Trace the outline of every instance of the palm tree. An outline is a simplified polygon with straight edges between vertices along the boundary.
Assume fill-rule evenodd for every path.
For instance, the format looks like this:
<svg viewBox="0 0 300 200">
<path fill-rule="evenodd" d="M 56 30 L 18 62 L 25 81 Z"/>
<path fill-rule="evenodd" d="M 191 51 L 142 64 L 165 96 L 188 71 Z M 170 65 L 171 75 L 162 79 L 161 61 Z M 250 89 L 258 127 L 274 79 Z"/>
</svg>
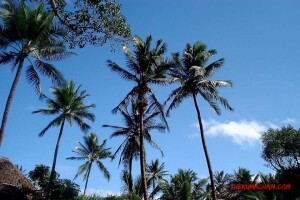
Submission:
<svg viewBox="0 0 300 200">
<path fill-rule="evenodd" d="M 55 127 L 60 126 L 60 129 L 56 145 L 49 183 L 48 188 L 47 196 L 49 197 L 49 192 L 51 188 L 53 179 L 55 174 L 55 169 L 59 146 L 63 131 L 65 122 L 67 121 L 72 125 L 74 121 L 79 127 L 83 132 L 87 132 L 91 127 L 84 121 L 85 119 L 92 122 L 95 120 L 94 114 L 89 111 L 90 108 L 94 108 L 96 106 L 93 104 L 86 106 L 84 103 L 84 99 L 89 96 L 85 90 L 80 92 L 80 86 L 75 89 L 75 84 L 71 81 L 66 81 L 63 86 L 56 86 L 52 88 L 52 92 L 54 96 L 54 99 L 49 98 L 44 95 L 47 102 L 47 108 L 37 110 L 32 113 L 39 113 L 45 115 L 55 115 L 55 117 L 39 134 L 40 137 L 42 137 L 50 127 Z"/>
<path fill-rule="evenodd" d="M 106 143 L 106 140 L 103 141 L 102 144 L 99 144 L 97 135 L 94 133 L 92 133 L 87 136 L 83 136 L 84 142 L 84 144 L 78 142 L 80 146 L 81 147 L 76 147 L 76 148 L 73 152 L 77 154 L 77 157 L 70 157 L 66 159 L 75 160 L 87 160 L 84 164 L 79 167 L 78 172 L 75 177 L 74 179 L 75 179 L 84 172 L 85 172 L 83 180 L 86 180 L 84 191 L 84 197 L 85 195 L 90 173 L 91 172 L 92 164 L 95 162 L 102 173 L 105 179 L 108 180 L 110 179 L 110 174 L 102 162 L 102 160 L 103 160 L 107 158 L 111 158 L 111 154 L 110 149 L 105 147 Z"/>
<path fill-rule="evenodd" d="M 251 174 L 252 173 L 248 170 L 244 168 L 240 167 L 237 171 L 234 171 L 234 173 L 231 177 L 230 184 L 253 184 L 258 183 L 259 175 L 260 174 L 255 175 Z M 226 198 L 226 199 L 233 200 L 241 200 L 245 199 L 246 200 L 259 199 L 260 191 L 242 190 L 238 190 L 234 191 L 231 191 L 227 197 Z"/>
<path fill-rule="evenodd" d="M 12 102 L 23 67 L 27 60 L 29 65 L 26 70 L 26 77 L 28 81 L 35 89 L 37 93 L 41 93 L 41 82 L 39 74 L 50 78 L 54 84 L 60 83 L 63 78 L 61 74 L 53 65 L 44 61 L 60 60 L 70 55 L 67 51 L 62 37 L 65 35 L 65 31 L 61 28 L 54 25 L 54 15 L 45 11 L 44 12 L 42 4 L 35 8 L 30 8 L 25 5 L 24 1 L 18 4 L 14 1 L 8 0 L 4 0 L 0 10 L 0 16 L 2 20 L 2 25 L 0 25 L 0 48 L 5 51 L 0 52 L 0 64 L 12 63 L 12 69 L 17 71 L 8 96 L 5 107 L 2 119 L 0 131 L 0 144 L 1 146 L 7 123 L 9 112 Z"/>
<path fill-rule="evenodd" d="M 160 190 L 160 185 L 165 183 L 168 181 L 162 177 L 169 175 L 166 173 L 168 172 L 164 170 L 165 165 L 164 163 L 160 164 L 158 159 L 157 158 L 154 162 L 153 159 L 148 166 L 147 164 L 146 171 L 147 175 L 149 179 L 149 181 L 152 185 L 152 191 L 156 193 L 157 192 Z"/>
<path fill-rule="evenodd" d="M 126 47 L 124 47 L 124 50 L 127 61 L 127 65 L 130 71 L 126 70 L 110 60 L 107 61 L 108 67 L 113 71 L 119 74 L 123 79 L 134 82 L 136 84 L 133 88 L 112 112 L 116 112 L 121 106 L 126 104 L 128 100 L 137 97 L 138 101 L 138 105 L 139 127 L 139 143 L 141 174 L 143 182 L 143 186 L 144 196 L 146 200 L 148 200 L 147 188 L 146 173 L 145 174 L 146 163 L 145 159 L 143 135 L 144 133 L 144 112 L 147 108 L 149 99 L 153 104 L 154 109 L 160 112 L 160 116 L 164 121 L 167 127 L 166 119 L 165 119 L 162 105 L 159 103 L 153 91 L 149 86 L 149 84 L 165 84 L 171 81 L 173 79 L 166 78 L 165 74 L 169 66 L 165 64 L 165 62 L 162 57 L 166 50 L 166 44 L 163 44 L 161 39 L 157 41 L 155 47 L 151 50 L 151 45 L 152 37 L 148 36 L 144 42 L 140 37 L 136 36 L 134 40 L 134 48 L 135 48 L 133 53 Z"/>
<path fill-rule="evenodd" d="M 105 127 L 111 128 L 114 130 L 110 138 L 118 137 L 121 136 L 126 138 L 117 149 L 112 157 L 114 158 L 120 153 L 121 153 L 119 161 L 119 166 L 122 162 L 127 168 L 128 166 L 130 176 L 132 176 L 132 165 L 133 159 L 137 160 L 140 154 L 139 149 L 139 127 L 140 129 L 139 122 L 138 107 L 137 100 L 132 99 L 129 107 L 129 102 L 127 103 L 118 110 L 122 116 L 125 126 L 103 125 Z M 159 146 L 151 139 L 150 131 L 157 130 L 161 132 L 165 132 L 166 126 L 162 123 L 156 123 L 155 118 L 161 113 L 157 111 L 153 111 L 152 106 L 149 106 L 144 113 L 143 121 L 144 127 L 144 138 L 151 146 L 160 151 L 163 157 L 163 153 Z"/>
<path fill-rule="evenodd" d="M 142 179 L 140 175 L 137 176 L 134 180 L 127 170 L 122 170 L 121 175 L 121 179 L 122 185 L 121 189 L 122 193 L 127 194 L 129 198 L 125 198 L 128 199 L 142 199 L 144 194 L 142 184 Z M 147 179 L 147 184 L 149 181 L 149 179 Z M 149 183 L 147 186 L 149 190 Z"/>
<path fill-rule="evenodd" d="M 170 76 L 176 79 L 180 84 L 180 86 L 172 91 L 165 103 L 171 100 L 171 102 L 167 111 L 167 116 L 169 116 L 171 110 L 177 107 L 185 98 L 189 97 L 193 98 L 195 108 L 196 108 L 202 143 L 209 172 L 213 199 L 216 200 L 216 195 L 214 183 L 213 172 L 208 152 L 200 111 L 197 101 L 197 95 L 201 95 L 218 115 L 221 113 L 218 103 L 219 103 L 227 109 L 233 111 L 232 107 L 228 104 L 227 100 L 219 96 L 217 88 L 232 86 L 231 81 L 215 80 L 210 80 L 210 78 L 214 73 L 218 69 L 224 64 L 224 59 L 222 58 L 207 65 L 208 60 L 212 55 L 216 54 L 216 49 L 208 50 L 205 44 L 197 42 L 192 46 L 187 44 L 181 59 L 179 53 L 173 54 L 173 66 L 170 70 Z"/>
<path fill-rule="evenodd" d="M 214 180 L 217 194 L 218 198 L 222 198 L 227 195 L 228 192 L 230 192 L 229 189 L 229 185 L 230 181 L 232 178 L 231 176 L 223 171 L 219 171 L 221 172 L 215 172 L 214 176 Z"/>
<path fill-rule="evenodd" d="M 205 190 L 203 188 L 206 184 L 206 180 L 204 179 L 198 180 L 197 175 L 195 172 L 189 169 L 187 170 L 183 169 L 179 169 L 176 175 L 171 176 L 171 180 L 170 183 L 166 183 L 162 185 L 162 190 L 163 194 L 161 198 L 159 199 L 164 200 L 189 200 L 200 199 L 201 197 L 201 192 Z"/>
</svg>

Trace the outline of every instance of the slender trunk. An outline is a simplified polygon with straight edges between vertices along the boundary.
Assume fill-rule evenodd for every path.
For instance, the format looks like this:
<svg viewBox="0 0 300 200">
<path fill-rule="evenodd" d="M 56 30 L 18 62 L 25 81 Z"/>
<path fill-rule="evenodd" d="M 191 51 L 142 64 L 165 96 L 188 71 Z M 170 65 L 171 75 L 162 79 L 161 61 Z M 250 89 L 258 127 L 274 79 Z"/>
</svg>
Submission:
<svg viewBox="0 0 300 200">
<path fill-rule="evenodd" d="M 56 145 L 54 156 L 51 172 L 51 173 L 48 185 L 47 192 L 47 198 L 45 199 L 49 199 L 50 194 L 51 192 L 50 193 L 53 183 L 53 181 L 55 177 L 55 169 L 56 163 L 58 152 L 60 142 L 63 131 L 65 121 L 65 117 L 62 122 L 59 134 Z"/>
<path fill-rule="evenodd" d="M 211 165 L 209 156 L 207 148 L 206 143 L 204 132 L 204 130 L 201 118 L 200 112 L 196 99 L 196 95 L 197 94 L 193 93 L 193 97 L 194 103 L 197 113 L 198 121 L 200 129 L 200 133 L 202 142 L 203 148 L 205 155 L 206 160 L 209 172 L 210 179 L 212 191 L 212 199 L 215 200 L 217 199 L 216 196 L 215 186 L 214 181 L 214 177 L 212 167 Z"/>
<path fill-rule="evenodd" d="M 83 196 L 85 196 L 86 192 L 86 190 L 87 186 L 90 173 L 92 167 L 92 163 L 91 161 L 89 168 L 88 174 L 87 175 L 87 179 L 85 185 L 84 193 Z"/>
<path fill-rule="evenodd" d="M 155 188 L 155 179 L 153 179 L 153 192 Z"/>
<path fill-rule="evenodd" d="M 2 143 L 2 142 L 5 132 L 5 128 L 7 123 L 9 112 L 16 89 L 21 73 L 23 66 L 24 62 L 24 58 L 21 58 L 19 62 L 19 64 L 14 80 L 12 85 L 10 91 L 8 98 L 6 102 L 5 110 L 4 111 L 1 125 L 0 132 L 0 147 Z"/>
<path fill-rule="evenodd" d="M 140 95 L 139 93 L 139 102 L 140 126 L 140 133 L 139 138 L 140 144 L 139 149 L 140 147 L 140 164 L 141 170 L 142 184 L 143 190 L 144 200 L 148 200 L 147 184 L 145 168 L 146 167 L 144 147 L 143 131 L 144 127 L 143 122 L 143 115 L 144 111 L 143 110 L 144 94 L 142 90 Z"/>
<path fill-rule="evenodd" d="M 131 182 L 127 183 L 129 184 L 129 192 L 133 192 L 133 185 L 132 170 L 132 160 L 133 162 L 132 157 L 129 164 L 129 177 L 130 175 L 129 180 Z"/>
</svg>

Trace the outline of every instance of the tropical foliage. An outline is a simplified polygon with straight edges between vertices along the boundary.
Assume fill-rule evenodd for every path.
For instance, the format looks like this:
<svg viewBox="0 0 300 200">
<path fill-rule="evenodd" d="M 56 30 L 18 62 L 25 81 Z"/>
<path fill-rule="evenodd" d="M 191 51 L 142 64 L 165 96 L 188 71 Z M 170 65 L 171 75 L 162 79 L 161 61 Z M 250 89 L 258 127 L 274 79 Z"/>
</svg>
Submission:
<svg viewBox="0 0 300 200">
<path fill-rule="evenodd" d="M 220 96 L 218 92 L 218 88 L 232 86 L 231 81 L 215 80 L 210 80 L 215 71 L 222 67 L 224 63 L 224 59 L 222 58 L 209 64 L 207 64 L 211 56 L 218 52 L 214 49 L 207 50 L 207 46 L 203 43 L 198 42 L 193 45 L 187 44 L 181 58 L 179 53 L 173 54 L 173 64 L 169 71 L 170 76 L 176 81 L 180 83 L 180 86 L 172 91 L 166 102 L 171 101 L 171 102 L 167 111 L 167 115 L 169 115 L 171 110 L 180 105 L 185 98 L 192 97 L 194 102 L 195 108 L 196 109 L 203 149 L 204 151 L 209 173 L 213 199 L 216 200 L 216 195 L 212 168 L 208 152 L 200 110 L 197 101 L 197 95 L 200 95 L 211 107 L 218 115 L 221 113 L 220 109 L 218 105 L 219 103 L 228 110 L 233 110 L 231 106 L 228 104 L 227 100 Z"/>
<path fill-rule="evenodd" d="M 163 56 L 166 50 L 166 44 L 161 42 L 163 40 L 158 40 L 154 48 L 151 48 L 152 37 L 148 36 L 144 42 L 140 37 L 136 36 L 134 40 L 134 52 L 131 52 L 129 48 L 125 46 L 124 49 L 125 54 L 129 71 L 121 67 L 116 63 L 110 60 L 107 61 L 107 66 L 113 71 L 119 74 L 124 79 L 132 82 L 135 84 L 133 88 L 118 105 L 117 107 L 112 110 L 116 113 L 118 109 L 126 104 L 131 99 L 135 99 L 137 98 L 139 122 L 139 141 L 140 163 L 142 180 L 145 200 L 148 200 L 146 173 L 145 171 L 146 165 L 144 147 L 144 113 L 147 109 L 148 103 L 155 111 L 159 112 L 159 116 L 163 119 L 165 125 L 168 127 L 164 114 L 162 105 L 158 101 L 153 91 L 148 84 L 165 84 L 171 82 L 172 79 L 166 77 L 166 73 L 168 69 L 169 65 L 166 64 Z"/>
<path fill-rule="evenodd" d="M 54 25 L 54 17 L 51 13 L 44 11 L 42 4 L 37 7 L 33 8 L 28 7 L 24 2 L 18 3 L 15 1 L 5 0 L 1 6 L 0 13 L 1 20 L 2 22 L 0 26 L 0 49 L 2 50 L 0 54 L 0 64 L 5 65 L 10 63 L 12 67 L 12 71 L 17 71 L 8 96 L 3 114 L 0 131 L 0 146 L 3 139 L 10 109 L 15 92 L 25 64 L 29 64 L 26 66 L 26 76 L 27 80 L 34 88 L 39 95 L 42 91 L 40 75 L 50 78 L 54 84 L 60 83 L 63 78 L 61 73 L 51 64 L 47 61 L 61 60 L 71 55 L 66 50 L 63 38 L 65 32 L 61 27 Z"/>
<path fill-rule="evenodd" d="M 55 200 L 59 199 L 64 200 L 72 200 L 76 197 L 78 196 L 79 190 L 79 185 L 67 179 L 60 179 L 59 176 L 60 176 L 56 171 L 55 173 L 55 177 L 53 181 L 53 185 L 51 189 L 51 196 L 49 196 L 49 200 Z M 36 200 L 40 200 L 45 199 L 46 194 L 49 180 L 50 176 L 50 171 L 48 166 L 42 165 L 36 165 L 34 169 L 27 174 L 29 178 L 38 190 L 35 193 L 33 199 Z"/>
<path fill-rule="evenodd" d="M 83 136 L 84 142 L 84 144 L 78 142 L 80 146 L 81 147 L 76 147 L 74 151 L 73 152 L 77 154 L 77 157 L 70 157 L 66 159 L 75 160 L 87 160 L 84 164 L 80 166 L 76 175 L 74 179 L 78 177 L 80 175 L 85 172 L 83 180 L 86 180 L 84 191 L 83 195 L 85 195 L 88 182 L 93 163 L 95 162 L 106 180 L 110 180 L 110 174 L 106 167 L 104 165 L 102 161 L 103 160 L 109 158 L 111 158 L 111 155 L 110 148 L 106 148 L 106 140 L 103 141 L 102 144 L 99 144 L 97 135 L 94 133 L 92 133 L 87 136 Z"/>
<path fill-rule="evenodd" d="M 136 99 L 132 99 L 129 104 L 129 101 L 123 106 L 118 109 L 118 110 L 122 117 L 125 126 L 102 125 L 104 127 L 113 128 L 113 133 L 111 134 L 111 138 L 118 137 L 125 137 L 125 139 L 117 149 L 112 157 L 115 158 L 120 152 L 119 166 L 122 162 L 128 169 L 131 176 L 132 172 L 132 164 L 133 160 L 138 160 L 140 153 L 140 143 L 139 139 L 140 129 L 140 119 L 138 109 L 138 104 Z M 163 156 L 163 153 L 159 146 L 151 139 L 150 131 L 156 130 L 162 132 L 164 132 L 166 128 L 166 124 L 156 122 L 155 118 L 157 118 L 161 112 L 153 110 L 154 104 L 151 104 L 144 113 L 143 121 L 144 129 L 144 135 L 143 133 L 144 140 L 148 142 L 151 146 L 160 151 Z"/>
<path fill-rule="evenodd" d="M 150 162 L 151 163 L 147 165 L 146 170 L 147 176 L 151 185 L 152 189 L 152 196 L 159 192 L 161 189 L 161 185 L 165 184 L 167 181 L 164 177 L 168 175 L 167 173 L 168 172 L 164 170 L 165 166 L 165 163 L 160 164 L 158 159 L 155 160 Z"/>
<path fill-rule="evenodd" d="M 47 7 L 56 17 L 60 24 L 66 28 L 68 33 L 65 37 L 65 39 L 69 44 L 71 48 L 78 46 L 83 48 L 86 44 L 101 46 L 109 42 L 113 45 L 115 43 L 119 43 L 128 42 L 131 35 L 129 26 L 126 22 L 126 18 L 121 13 L 121 5 L 113 0 L 108 0 L 104 1 L 100 0 L 77 0 L 71 3 L 65 0 L 30 0 L 31 2 L 44 3 Z"/>
<path fill-rule="evenodd" d="M 87 120 L 93 122 L 95 118 L 94 114 L 89 111 L 90 108 L 94 108 L 96 106 L 93 104 L 89 105 L 85 105 L 84 102 L 85 98 L 89 96 L 85 91 L 80 91 L 81 86 L 76 88 L 74 83 L 71 81 L 66 81 L 63 86 L 59 86 L 53 87 L 51 92 L 55 97 L 52 99 L 44 95 L 47 103 L 47 108 L 38 110 L 33 112 L 34 114 L 52 115 L 56 117 L 38 134 L 41 138 L 50 127 L 55 127 L 60 126 L 60 129 L 55 149 L 53 161 L 49 183 L 48 189 L 50 193 L 53 180 L 54 180 L 56 163 L 59 147 L 60 142 L 64 127 L 65 122 L 67 122 L 71 125 L 75 122 L 83 132 L 87 132 L 91 127 L 83 120 Z"/>
</svg>

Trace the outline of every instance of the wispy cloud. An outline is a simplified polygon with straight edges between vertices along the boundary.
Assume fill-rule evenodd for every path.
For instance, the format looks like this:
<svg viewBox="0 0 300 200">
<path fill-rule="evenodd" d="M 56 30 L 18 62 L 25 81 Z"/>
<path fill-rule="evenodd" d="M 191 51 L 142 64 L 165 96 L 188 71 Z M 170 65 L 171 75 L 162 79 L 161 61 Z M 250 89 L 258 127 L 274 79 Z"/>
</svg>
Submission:
<svg viewBox="0 0 300 200">
<path fill-rule="evenodd" d="M 293 124 L 297 123 L 296 119 L 287 117 L 285 120 L 284 120 L 280 122 L 286 125 L 289 124 Z"/>
<path fill-rule="evenodd" d="M 218 137 L 218 136 L 230 138 L 233 142 L 237 144 L 242 146 L 247 145 L 252 145 L 259 141 L 262 133 L 266 131 L 270 128 L 278 128 L 278 126 L 271 122 L 261 122 L 253 120 L 249 121 L 250 120 L 233 121 L 221 122 L 211 119 L 207 120 L 203 120 L 203 124 L 206 134 L 211 137 Z M 195 137 L 199 137 L 199 133 L 195 134 L 192 134 L 188 137 L 192 138 Z M 195 124 L 194 124 L 193 126 L 199 126 Z"/>
<path fill-rule="evenodd" d="M 98 189 L 94 188 L 87 188 L 86 193 L 88 195 L 98 195 L 104 197 L 108 196 L 109 195 L 118 195 L 121 194 L 110 190 L 106 190 L 99 188 Z M 83 193 L 83 191 L 80 192 Z"/>
</svg>

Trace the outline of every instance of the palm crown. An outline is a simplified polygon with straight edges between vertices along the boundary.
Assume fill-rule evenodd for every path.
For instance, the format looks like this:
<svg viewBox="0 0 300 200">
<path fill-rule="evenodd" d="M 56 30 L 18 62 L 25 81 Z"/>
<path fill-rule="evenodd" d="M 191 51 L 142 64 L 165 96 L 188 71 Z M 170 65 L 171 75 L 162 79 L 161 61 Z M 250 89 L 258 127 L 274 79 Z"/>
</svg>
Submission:
<svg viewBox="0 0 300 200">
<path fill-rule="evenodd" d="M 185 98 L 190 97 L 194 95 L 200 94 L 209 104 L 215 112 L 219 115 L 221 112 L 218 103 L 221 103 L 225 108 L 229 110 L 234 110 L 229 104 L 226 99 L 220 96 L 217 89 L 221 87 L 231 87 L 232 85 L 231 81 L 217 80 L 209 80 L 215 71 L 222 67 L 224 63 L 224 59 L 222 58 L 209 64 L 206 64 L 211 56 L 217 53 L 215 49 L 208 50 L 205 44 L 198 42 L 192 46 L 189 44 L 187 44 L 181 59 L 179 53 L 173 54 L 173 65 L 169 72 L 172 77 L 178 82 L 179 82 L 181 86 L 172 91 L 169 97 L 166 102 L 171 100 L 170 106 L 167 111 L 167 115 L 169 115 L 171 110 L 177 107 Z"/>
<path fill-rule="evenodd" d="M 60 72 L 51 64 L 44 62 L 47 61 L 60 60 L 70 55 L 72 53 L 66 51 L 63 38 L 66 32 L 60 27 L 53 24 L 54 18 L 53 14 L 44 11 L 41 3 L 39 7 L 31 9 L 27 7 L 22 0 L 19 6 L 8 0 L 6 0 L 0 10 L 0 15 L 3 21 L 3 25 L 0 28 L 0 48 L 7 51 L 0 54 L 0 64 L 12 63 L 13 70 L 19 64 L 25 60 L 29 60 L 29 65 L 26 71 L 26 76 L 29 83 L 33 85 L 37 92 L 41 92 L 41 86 L 38 72 L 43 75 L 49 77 L 55 83 L 60 83 L 62 76 Z"/>
<path fill-rule="evenodd" d="M 57 117 L 48 124 L 39 134 L 39 136 L 43 136 L 47 130 L 51 127 L 61 125 L 62 121 L 66 120 L 72 125 L 74 120 L 78 126 L 79 125 L 80 129 L 84 132 L 88 131 L 90 127 L 84 120 L 85 119 L 93 122 L 95 118 L 94 114 L 89 111 L 89 108 L 93 108 L 96 106 L 93 104 L 86 106 L 84 103 L 84 99 L 89 96 L 85 91 L 80 91 L 81 86 L 75 88 L 75 84 L 71 81 L 67 81 L 64 86 L 65 87 L 57 86 L 53 87 L 51 91 L 54 95 L 54 99 L 49 98 L 45 96 L 48 107 L 49 108 L 36 110 L 32 113 L 38 113 L 46 115 L 57 115 Z"/>
<path fill-rule="evenodd" d="M 44 61 L 60 60 L 70 55 L 71 53 L 66 52 L 63 38 L 65 31 L 53 24 L 54 21 L 53 14 L 44 11 L 42 4 L 35 8 L 30 8 L 25 5 L 24 1 L 18 4 L 10 0 L 4 0 L 2 5 L 0 8 L 0 16 L 2 20 L 2 24 L 0 26 L 0 49 L 4 50 L 0 54 L 0 64 L 12 63 L 12 69 L 17 71 L 8 96 L 3 114 L 0 132 L 0 145 L 1 145 L 7 123 L 9 112 L 17 85 L 20 78 L 23 67 L 25 61 L 28 61 L 29 65 L 26 70 L 26 77 L 28 81 L 35 89 L 38 94 L 42 92 L 39 74 L 41 74 L 51 79 L 54 84 L 61 83 L 63 79 L 62 74 L 51 64 Z"/>
<path fill-rule="evenodd" d="M 108 127 L 113 129 L 113 134 L 112 132 L 111 138 L 122 136 L 126 138 L 125 139 L 118 148 L 114 154 L 114 159 L 120 151 L 121 153 L 119 161 L 119 166 L 123 162 L 127 166 L 129 166 L 129 172 L 131 173 L 132 160 L 135 159 L 137 160 L 140 154 L 139 149 L 140 144 L 139 143 L 139 135 L 140 131 L 138 106 L 137 105 L 137 100 L 132 100 L 129 107 L 128 103 L 123 106 L 119 108 L 119 111 L 122 116 L 125 126 L 102 125 L 104 127 Z M 159 147 L 151 138 L 150 130 L 157 130 L 161 132 L 164 132 L 167 126 L 163 123 L 157 123 L 155 118 L 161 114 L 157 111 L 153 111 L 153 107 L 150 105 L 144 113 L 144 133 L 143 135 L 145 140 L 150 143 L 151 146 L 159 150 L 163 154 L 162 150 Z"/>
<path fill-rule="evenodd" d="M 110 179 L 110 174 L 102 162 L 102 160 L 107 158 L 111 158 L 111 155 L 110 148 L 106 148 L 106 140 L 103 141 L 102 144 L 99 144 L 97 135 L 94 133 L 92 133 L 87 136 L 83 137 L 84 141 L 84 145 L 80 142 L 77 143 L 81 146 L 76 148 L 73 152 L 78 155 L 76 156 L 78 157 L 70 157 L 66 159 L 75 160 L 86 160 L 86 162 L 78 168 L 78 171 L 74 179 L 76 178 L 84 172 L 85 172 L 83 180 L 86 180 L 86 183 L 84 191 L 84 196 L 85 194 L 88 181 L 93 162 L 95 162 L 102 173 L 105 179 L 108 180 Z"/>
</svg>

